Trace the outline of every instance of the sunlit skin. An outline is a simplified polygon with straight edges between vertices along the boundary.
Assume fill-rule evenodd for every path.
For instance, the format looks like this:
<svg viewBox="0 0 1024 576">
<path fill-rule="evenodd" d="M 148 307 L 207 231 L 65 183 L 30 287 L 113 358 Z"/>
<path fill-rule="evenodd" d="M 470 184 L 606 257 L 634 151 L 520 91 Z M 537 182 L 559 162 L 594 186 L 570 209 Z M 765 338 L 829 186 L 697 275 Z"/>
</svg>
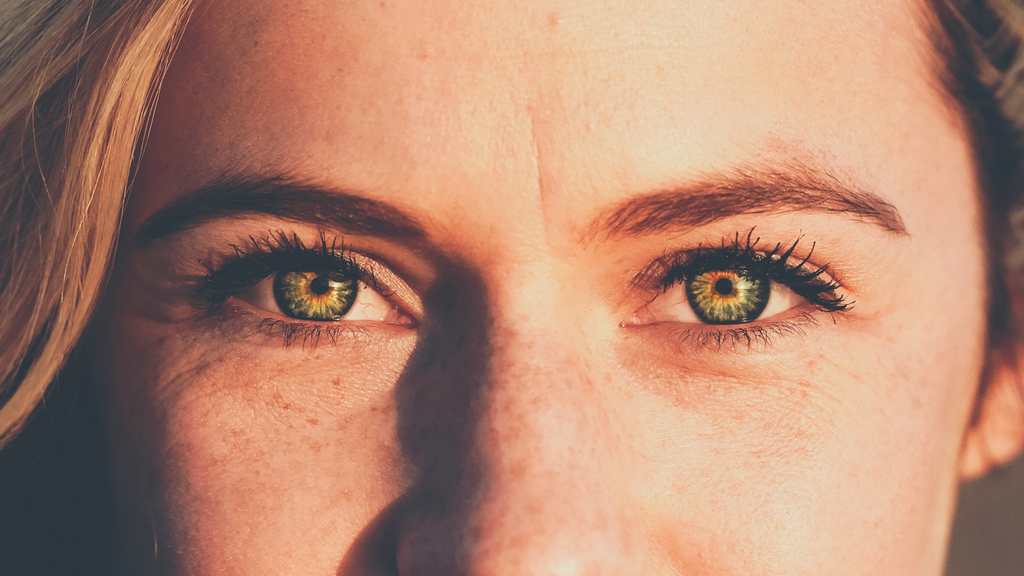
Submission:
<svg viewBox="0 0 1024 576">
<path fill-rule="evenodd" d="M 90 340 L 104 399 L 122 530 L 120 553 L 126 573 L 328 575 L 940 575 L 958 481 L 1016 453 L 1019 429 L 989 425 L 1008 410 L 996 401 L 969 427 L 986 357 L 986 264 L 971 153 L 957 117 L 939 90 L 920 6 L 904 1 L 555 2 L 546 0 L 393 3 L 298 0 L 211 0 L 196 11 L 166 78 L 125 220 L 121 254 Z M 666 254 L 723 244 L 752 231 L 760 250 L 798 242 L 794 257 L 827 270 L 852 308 L 830 315 L 782 288 L 748 329 L 768 334 L 748 341 L 695 321 L 684 292 L 636 281 Z M 321 238 L 390 270 L 396 280 L 352 306 L 351 318 L 292 336 L 265 283 L 209 309 L 195 307 L 195 287 L 251 240 L 284 233 L 314 247 Z M 257 213 L 215 218 L 151 242 L 135 242 L 142 223 L 189 192 L 227 176 L 243 179 L 285 177 L 312 187 L 382 201 L 419 223 L 423 235 L 386 237 Z M 772 206 L 695 224 L 685 219 L 639 233 L 606 233 L 598 225 L 625 201 L 684 186 L 712 196 L 724 190 L 702 183 L 777 172 L 808 172 L 878 196 L 897 209 L 903 230 L 843 211 Z M 996 400 L 1013 374 L 996 369 Z"/>
</svg>

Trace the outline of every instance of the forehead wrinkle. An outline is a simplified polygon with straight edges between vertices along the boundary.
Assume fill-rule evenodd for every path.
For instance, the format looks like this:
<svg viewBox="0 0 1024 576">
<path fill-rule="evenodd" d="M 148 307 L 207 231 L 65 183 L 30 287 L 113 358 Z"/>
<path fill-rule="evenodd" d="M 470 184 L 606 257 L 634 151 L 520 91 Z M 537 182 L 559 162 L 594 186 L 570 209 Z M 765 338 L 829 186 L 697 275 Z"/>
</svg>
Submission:
<svg viewBox="0 0 1024 576">
<path fill-rule="evenodd" d="M 572 116 L 582 117 L 616 107 L 614 92 L 596 93 L 599 87 L 601 62 L 618 63 L 623 52 L 637 52 L 656 49 L 653 45 L 676 37 L 656 34 L 649 38 L 626 35 L 612 38 L 614 46 L 579 44 L 580 38 L 564 32 L 573 22 L 573 13 L 563 13 L 560 18 L 570 23 L 554 31 L 544 26 L 539 32 L 524 24 L 525 33 L 502 31 L 503 36 L 514 38 L 518 35 L 529 40 L 527 47 L 520 47 L 514 62 L 505 62 L 498 75 L 520 75 L 520 79 L 506 78 L 511 81 L 509 103 L 513 109 L 523 106 L 525 110 L 513 110 L 509 118 L 524 124 L 520 127 L 503 127 L 499 138 L 520 139 L 520 145 L 493 141 L 485 147 L 494 151 L 470 150 L 470 154 L 482 154 L 480 161 L 508 163 L 508 157 L 519 151 L 529 154 L 515 170 L 522 170 L 523 184 L 531 177 L 534 183 L 511 199 L 510 210 L 531 212 L 539 207 L 547 237 L 560 216 L 560 207 L 570 212 L 580 199 L 586 199 L 587 182 L 572 181 L 574 175 L 566 171 L 577 158 L 566 156 L 566 150 L 585 140 L 587 135 L 566 130 L 565 122 L 573 122 Z M 504 50 L 508 56 L 509 43 L 485 34 L 469 40 L 477 44 L 472 62 L 462 62 L 480 69 L 486 65 L 480 59 L 484 52 Z M 451 51 L 443 50 L 448 44 L 426 43 L 427 48 L 436 47 L 442 52 L 432 54 L 431 58 L 452 57 Z M 644 128 L 625 107 L 628 118 L 614 120 L 627 126 Z M 481 130 L 491 130 L 495 125 L 501 126 L 501 117 L 482 123 Z M 436 172 L 454 166 L 454 162 L 448 165 L 425 168 Z M 622 192 L 618 182 L 610 182 L 609 191 Z M 473 111 L 461 110 L 453 113 L 463 119 Z M 605 174 L 596 174 L 595 180 L 612 180 Z M 639 16 L 622 14 L 623 18 L 638 21 Z M 660 85 L 651 85 L 649 92 L 657 93 Z M 423 164 L 422 160 L 410 159 L 409 164 Z M 623 91 L 619 98 L 632 96 L 631 92 Z M 598 14 L 592 18 L 607 19 L 607 15 Z M 609 68 L 609 77 L 614 77 L 615 69 Z M 573 113 L 566 113 L 566 100 Z M 527 200 L 528 195 L 535 196 L 535 202 Z M 570 91 L 585 88 L 587 93 Z M 591 40 L 591 36 L 583 35 L 582 40 Z M 405 144 L 410 149 L 418 142 Z M 393 137 L 388 143 L 402 141 Z M 456 23 L 447 23 L 448 30 Z M 666 57 L 666 66 L 673 59 Z"/>
</svg>

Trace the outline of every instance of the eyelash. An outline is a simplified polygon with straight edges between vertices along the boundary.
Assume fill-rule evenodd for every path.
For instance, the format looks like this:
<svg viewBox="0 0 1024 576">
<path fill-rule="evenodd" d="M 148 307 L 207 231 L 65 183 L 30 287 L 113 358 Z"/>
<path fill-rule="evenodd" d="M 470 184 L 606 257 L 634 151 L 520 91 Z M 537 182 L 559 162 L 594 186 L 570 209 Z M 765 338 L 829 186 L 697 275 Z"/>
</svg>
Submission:
<svg viewBox="0 0 1024 576">
<path fill-rule="evenodd" d="M 814 251 L 814 243 L 806 257 L 793 264 L 789 263 L 801 239 L 797 239 L 784 250 L 782 242 L 777 244 L 769 251 L 759 251 L 754 248 L 761 242 L 751 229 L 744 238 L 738 232 L 730 242 L 723 238 L 721 247 L 715 248 L 701 245 L 695 250 L 680 251 L 657 261 L 657 268 L 640 276 L 650 278 L 657 273 L 655 285 L 663 292 L 674 286 L 691 281 L 700 274 L 710 271 L 742 269 L 765 275 L 772 281 L 785 286 L 804 299 L 818 310 L 833 315 L 848 312 L 855 304 L 837 291 L 842 288 L 835 280 L 827 276 L 829 264 L 809 269 L 807 265 Z M 769 348 L 777 337 L 796 336 L 804 334 L 806 327 L 817 326 L 818 320 L 812 313 L 805 311 L 795 316 L 758 325 L 716 327 L 709 325 L 698 328 L 679 326 L 668 329 L 676 345 L 688 345 L 698 348 L 713 347 L 717 348 L 760 345 Z"/>
<path fill-rule="evenodd" d="M 216 268 L 209 268 L 191 303 L 193 307 L 213 313 L 236 294 L 275 274 L 289 270 L 337 272 L 355 277 L 389 297 L 390 290 L 378 282 L 372 271 L 359 264 L 336 238 L 329 242 L 323 232 L 316 247 L 308 248 L 297 234 L 288 235 L 283 232 L 271 232 L 264 238 L 250 237 L 245 246 L 231 245 L 235 258 Z M 661 277 L 655 282 L 662 291 L 686 282 L 705 272 L 715 270 L 748 270 L 765 275 L 773 281 L 786 286 L 821 311 L 831 314 L 848 312 L 854 305 L 836 292 L 842 287 L 831 278 L 823 279 L 829 268 L 828 264 L 808 270 L 806 266 L 814 251 L 814 243 L 806 257 L 794 265 L 789 262 L 800 241 L 796 240 L 784 251 L 781 242 L 769 251 L 756 251 L 760 238 L 754 238 L 752 229 L 743 239 L 738 232 L 729 245 L 724 238 L 719 248 L 700 246 L 695 250 L 680 251 L 656 261 Z M 805 326 L 818 323 L 810 313 L 804 312 L 793 318 L 764 325 L 717 328 L 682 328 L 673 331 L 674 340 L 700 347 L 745 344 L 749 347 L 755 343 L 770 345 L 775 337 L 802 334 Z M 296 343 L 316 345 L 323 336 L 334 342 L 343 336 L 367 336 L 366 327 L 267 318 L 257 322 L 255 332 L 284 338 L 286 347 Z M 654 269 L 642 275 L 650 279 Z"/>
<path fill-rule="evenodd" d="M 663 264 L 667 271 L 659 283 L 663 292 L 678 284 L 692 281 L 696 276 L 710 271 L 733 270 L 745 270 L 765 275 L 772 281 L 784 285 L 823 312 L 840 313 L 849 311 L 855 302 L 845 302 L 845 296 L 836 293 L 842 287 L 831 278 L 823 279 L 829 268 L 827 264 L 808 271 L 807 264 L 814 253 L 814 243 L 806 257 L 795 264 L 790 264 L 790 260 L 800 241 L 796 240 L 786 250 L 780 242 L 767 252 L 755 250 L 761 238 L 754 238 L 752 229 L 743 240 L 737 232 L 730 247 L 724 239 L 720 248 L 705 248 L 699 245 L 696 250 L 677 253 L 668 257 L 667 264 Z"/>
<path fill-rule="evenodd" d="M 250 236 L 247 247 L 231 245 L 236 258 L 215 269 L 209 269 L 205 279 L 196 293 L 197 302 L 193 302 L 193 307 L 208 309 L 216 308 L 241 291 L 279 272 L 292 271 L 338 272 L 342 274 L 357 277 L 376 289 L 387 290 L 378 284 L 371 271 L 359 265 L 348 253 L 343 244 L 339 246 L 337 238 L 328 243 L 325 234 L 321 232 L 319 246 L 309 249 L 296 233 L 290 236 L 282 232 L 269 233 L 266 238 L 260 239 Z"/>
<path fill-rule="evenodd" d="M 689 344 L 697 348 L 703 348 L 713 346 L 718 349 L 725 347 L 745 346 L 749 349 L 756 344 L 769 347 L 774 343 L 776 337 L 801 336 L 805 333 L 805 327 L 818 326 L 818 320 L 810 313 L 805 311 L 793 318 L 773 322 L 769 324 L 749 327 L 741 326 L 725 328 L 707 328 L 699 329 L 679 327 L 670 329 L 674 342 L 680 346 Z"/>
<path fill-rule="evenodd" d="M 208 268 L 206 276 L 194 294 L 191 305 L 210 314 L 216 313 L 233 296 L 269 277 L 287 271 L 334 272 L 357 278 L 386 297 L 392 292 L 377 280 L 372 270 L 359 264 L 336 238 L 328 242 L 325 232 L 321 234 L 316 247 L 308 248 L 297 234 L 288 235 L 282 232 L 272 232 L 263 238 L 250 237 L 245 246 L 231 245 L 234 255 L 233 259 L 216 268 Z M 365 336 L 369 333 L 365 326 L 267 318 L 256 323 L 255 332 L 283 338 L 286 346 L 298 343 L 316 345 L 323 336 L 335 342 L 343 336 Z"/>
</svg>

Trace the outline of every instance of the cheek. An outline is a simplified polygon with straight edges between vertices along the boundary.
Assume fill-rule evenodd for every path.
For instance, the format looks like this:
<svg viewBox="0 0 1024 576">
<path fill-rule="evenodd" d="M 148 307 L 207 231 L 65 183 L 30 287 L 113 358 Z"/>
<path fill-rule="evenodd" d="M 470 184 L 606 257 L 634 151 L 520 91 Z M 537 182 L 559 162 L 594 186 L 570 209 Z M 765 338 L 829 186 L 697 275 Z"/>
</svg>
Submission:
<svg viewBox="0 0 1024 576">
<path fill-rule="evenodd" d="M 688 394 L 689 402 L 667 409 L 664 394 L 652 394 L 644 401 L 649 418 L 631 427 L 637 447 L 648 464 L 642 490 L 647 496 L 651 537 L 676 566 L 706 566 L 709 573 L 745 573 L 752 564 L 771 574 L 833 573 L 840 565 L 857 574 L 892 574 L 931 573 L 921 567 L 941 561 L 943 540 L 933 537 L 948 526 L 956 487 L 955 462 L 960 433 L 956 423 L 962 414 L 949 415 L 945 398 L 921 402 L 920 391 L 939 386 L 962 387 L 962 382 L 925 373 L 911 374 L 868 369 L 870 362 L 842 368 L 829 358 L 817 357 L 810 368 L 791 370 L 809 379 L 729 380 L 681 382 L 675 377 L 670 384 L 695 389 L 717 389 L 710 401 L 699 392 Z"/>
<path fill-rule="evenodd" d="M 374 352 L 326 346 L 315 349 L 286 348 L 277 342 L 223 348 L 170 331 L 167 326 L 131 318 L 111 324 L 108 341 L 114 351 L 114 373 L 106 375 L 111 417 L 109 423 L 116 477 L 131 494 L 118 496 L 140 517 L 149 517 L 157 527 L 135 526 L 142 531 L 156 530 L 159 543 L 177 551 L 177 569 L 207 573 L 256 573 L 274 566 L 302 567 L 300 572 L 317 573 L 334 569 L 376 514 L 408 487 L 410 475 L 398 445 L 393 389 L 412 344 L 404 341 Z"/>
<path fill-rule="evenodd" d="M 851 573 L 878 574 L 939 573 L 958 480 L 956 470 L 961 442 L 981 373 L 985 342 L 983 271 L 956 262 L 982 262 L 972 243 L 965 249 L 938 254 L 924 249 L 908 257 L 915 265 L 897 266 L 897 278 L 880 280 L 878 293 L 860 294 L 855 317 L 821 321 L 821 329 L 792 347 L 781 344 L 766 354 L 732 353 L 728 362 L 717 358 L 706 362 L 703 373 L 693 371 L 694 362 L 635 371 L 633 386 L 642 392 L 636 412 L 647 415 L 627 426 L 648 467 L 642 490 L 657 496 L 649 508 L 652 537 L 675 565 L 706 565 L 709 573 L 744 573 L 751 564 L 767 569 L 765 573 L 833 573 L 838 566 L 851 567 Z M 644 357 L 639 347 L 626 357 Z M 915 290 L 892 290 L 910 284 Z"/>
</svg>

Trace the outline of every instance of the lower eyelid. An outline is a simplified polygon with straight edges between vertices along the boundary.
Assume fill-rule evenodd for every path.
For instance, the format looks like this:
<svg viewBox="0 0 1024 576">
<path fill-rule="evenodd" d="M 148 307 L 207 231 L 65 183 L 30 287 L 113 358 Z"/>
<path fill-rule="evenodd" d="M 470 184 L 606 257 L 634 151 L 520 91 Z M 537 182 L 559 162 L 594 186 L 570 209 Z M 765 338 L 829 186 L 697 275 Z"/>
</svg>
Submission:
<svg viewBox="0 0 1024 576">
<path fill-rule="evenodd" d="M 672 329 L 673 345 L 694 348 L 735 349 L 750 349 L 756 347 L 772 347 L 781 339 L 803 337 L 806 333 L 806 329 L 818 326 L 819 322 L 811 312 L 804 311 L 794 316 L 781 320 L 777 320 L 766 323 L 744 324 L 718 327 L 713 325 L 682 326 Z"/>
<path fill-rule="evenodd" d="M 306 349 L 325 344 L 336 346 L 354 346 L 358 348 L 372 344 L 376 339 L 389 337 L 391 333 L 382 330 L 386 324 L 368 325 L 361 323 L 323 322 L 305 322 L 287 318 L 270 318 L 249 306 L 243 307 L 239 304 L 228 303 L 218 314 L 201 319 L 222 344 L 226 339 L 248 341 L 253 338 L 257 338 L 257 346 L 263 345 L 260 341 L 287 347 L 296 346 Z"/>
</svg>

